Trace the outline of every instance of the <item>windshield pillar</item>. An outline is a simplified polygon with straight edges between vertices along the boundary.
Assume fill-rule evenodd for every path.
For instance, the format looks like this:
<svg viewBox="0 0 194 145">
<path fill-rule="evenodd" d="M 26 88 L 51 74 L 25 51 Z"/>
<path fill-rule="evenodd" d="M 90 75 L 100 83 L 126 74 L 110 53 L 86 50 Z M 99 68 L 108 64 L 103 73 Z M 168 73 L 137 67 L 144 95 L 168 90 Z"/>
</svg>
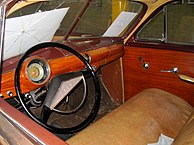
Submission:
<svg viewBox="0 0 194 145">
<path fill-rule="evenodd" d="M 0 73 L 2 73 L 2 68 L 1 70 L 2 66 L 2 62 L 3 50 L 4 35 L 5 21 L 5 16 L 6 6 L 5 5 L 1 5 L 0 8 L 0 70 L 1 72 Z"/>
</svg>

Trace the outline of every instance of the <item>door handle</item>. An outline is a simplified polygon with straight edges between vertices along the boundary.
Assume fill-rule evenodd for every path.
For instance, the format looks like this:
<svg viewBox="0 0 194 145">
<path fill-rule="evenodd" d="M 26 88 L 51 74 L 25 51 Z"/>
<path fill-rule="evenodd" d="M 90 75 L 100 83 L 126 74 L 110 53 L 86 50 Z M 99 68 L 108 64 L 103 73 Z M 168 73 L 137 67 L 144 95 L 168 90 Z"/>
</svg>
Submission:
<svg viewBox="0 0 194 145">
<path fill-rule="evenodd" d="M 178 74 L 178 76 L 181 80 L 186 81 L 192 83 L 194 83 L 194 78 L 183 74 Z"/>
<path fill-rule="evenodd" d="M 179 68 L 177 67 L 173 67 L 172 69 L 168 70 L 160 70 L 160 72 L 168 72 L 176 74 L 179 73 Z"/>
<path fill-rule="evenodd" d="M 173 67 L 172 69 L 168 70 L 160 70 L 160 72 L 167 72 L 175 74 L 177 74 L 179 78 L 180 79 L 187 82 L 192 83 L 194 83 L 194 77 L 191 77 L 183 74 L 179 74 L 179 68 L 177 67 Z"/>
</svg>

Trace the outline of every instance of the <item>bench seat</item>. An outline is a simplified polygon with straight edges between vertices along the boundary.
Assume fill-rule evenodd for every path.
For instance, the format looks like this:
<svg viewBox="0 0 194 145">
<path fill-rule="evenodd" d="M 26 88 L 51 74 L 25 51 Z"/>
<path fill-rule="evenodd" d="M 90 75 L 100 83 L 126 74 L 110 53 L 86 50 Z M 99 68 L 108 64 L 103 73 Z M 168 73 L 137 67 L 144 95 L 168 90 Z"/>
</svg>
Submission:
<svg viewBox="0 0 194 145">
<path fill-rule="evenodd" d="M 161 133 L 167 136 L 175 139 L 173 143 L 177 145 L 184 144 L 184 140 L 187 140 L 187 145 L 190 141 L 194 145 L 194 121 L 193 116 L 194 108 L 185 101 L 178 97 L 174 95 L 159 89 L 152 88 L 143 91 L 139 93 L 117 108 L 110 113 L 88 127 L 67 141 L 71 145 L 135 145 L 145 145 L 149 143 L 157 142 L 159 137 Z"/>
</svg>

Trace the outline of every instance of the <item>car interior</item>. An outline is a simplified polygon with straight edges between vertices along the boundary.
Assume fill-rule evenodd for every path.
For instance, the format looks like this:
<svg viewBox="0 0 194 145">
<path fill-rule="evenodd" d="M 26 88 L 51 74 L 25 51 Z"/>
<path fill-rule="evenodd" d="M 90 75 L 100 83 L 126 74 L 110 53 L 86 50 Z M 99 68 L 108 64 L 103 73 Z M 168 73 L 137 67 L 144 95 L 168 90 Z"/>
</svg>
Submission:
<svg viewBox="0 0 194 145">
<path fill-rule="evenodd" d="M 40 13 L 53 9 L 57 6 L 62 11 L 56 11 L 58 16 L 65 11 L 64 20 L 60 20 L 60 25 L 50 42 L 37 43 L 23 53 L 22 51 L 27 44 L 18 38 L 10 38 L 14 42 L 19 41 L 20 48 L 17 56 L 11 57 L 2 61 L 1 95 L 5 103 L 6 108 L 10 107 L 21 115 L 22 124 L 26 127 L 25 119 L 33 121 L 31 127 L 37 130 L 35 134 L 40 137 L 40 141 L 36 138 L 31 140 L 28 138 L 33 138 L 29 132 L 26 141 L 29 140 L 29 144 L 58 144 L 81 145 L 105 145 L 109 144 L 114 145 L 162 145 L 162 143 L 166 145 L 194 145 L 194 48 L 193 50 L 194 36 L 193 26 L 194 22 L 194 2 L 187 0 L 178 1 L 168 0 L 139 0 L 135 1 L 121 0 L 103 1 L 105 0 L 76 0 L 72 1 L 66 0 L 60 0 L 56 2 L 41 1 L 12 12 L 11 10 L 7 12 L 7 19 L 22 17 L 22 25 L 25 16 L 35 12 Z M 131 17 L 130 19 L 122 22 L 122 25 L 126 25 L 117 35 L 112 33 L 113 29 L 111 29 L 115 22 L 121 20 L 122 15 Z M 6 133 L 6 128 L 0 127 L 0 142 L 4 142 L 4 144 L 14 144 L 15 139 L 11 140 Z M 49 139 L 49 135 L 54 136 L 50 142 L 43 142 Z M 30 28 L 25 37 L 32 36 Z M 35 22 L 32 24 L 31 28 L 39 27 Z M 3 109 L 9 115 L 15 112 Z M 11 47 L 5 51 L 13 54 Z M 52 134 L 44 134 L 44 128 Z M 18 143 L 20 138 L 18 134 L 16 136 Z M 47 30 L 43 24 L 46 31 L 51 31 L 51 26 Z M 122 9 L 129 13 L 121 13 Z M 7 124 L 0 119 L 1 124 Z M 41 125 L 39 132 L 39 128 L 35 124 Z M 0 99 L 0 104 L 5 105 Z M 42 22 L 46 21 L 43 16 Z M 17 115 L 13 115 L 15 119 Z"/>
</svg>

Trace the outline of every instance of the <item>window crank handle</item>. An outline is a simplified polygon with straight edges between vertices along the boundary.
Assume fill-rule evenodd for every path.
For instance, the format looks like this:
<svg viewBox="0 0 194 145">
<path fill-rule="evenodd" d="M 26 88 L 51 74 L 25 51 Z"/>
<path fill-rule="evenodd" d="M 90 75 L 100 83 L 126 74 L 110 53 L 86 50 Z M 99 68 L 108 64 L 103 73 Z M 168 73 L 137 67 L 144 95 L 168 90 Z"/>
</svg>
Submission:
<svg viewBox="0 0 194 145">
<path fill-rule="evenodd" d="M 149 67 L 149 63 L 144 61 L 142 57 L 139 57 L 139 59 L 141 62 L 144 69 L 148 69 Z"/>
</svg>

